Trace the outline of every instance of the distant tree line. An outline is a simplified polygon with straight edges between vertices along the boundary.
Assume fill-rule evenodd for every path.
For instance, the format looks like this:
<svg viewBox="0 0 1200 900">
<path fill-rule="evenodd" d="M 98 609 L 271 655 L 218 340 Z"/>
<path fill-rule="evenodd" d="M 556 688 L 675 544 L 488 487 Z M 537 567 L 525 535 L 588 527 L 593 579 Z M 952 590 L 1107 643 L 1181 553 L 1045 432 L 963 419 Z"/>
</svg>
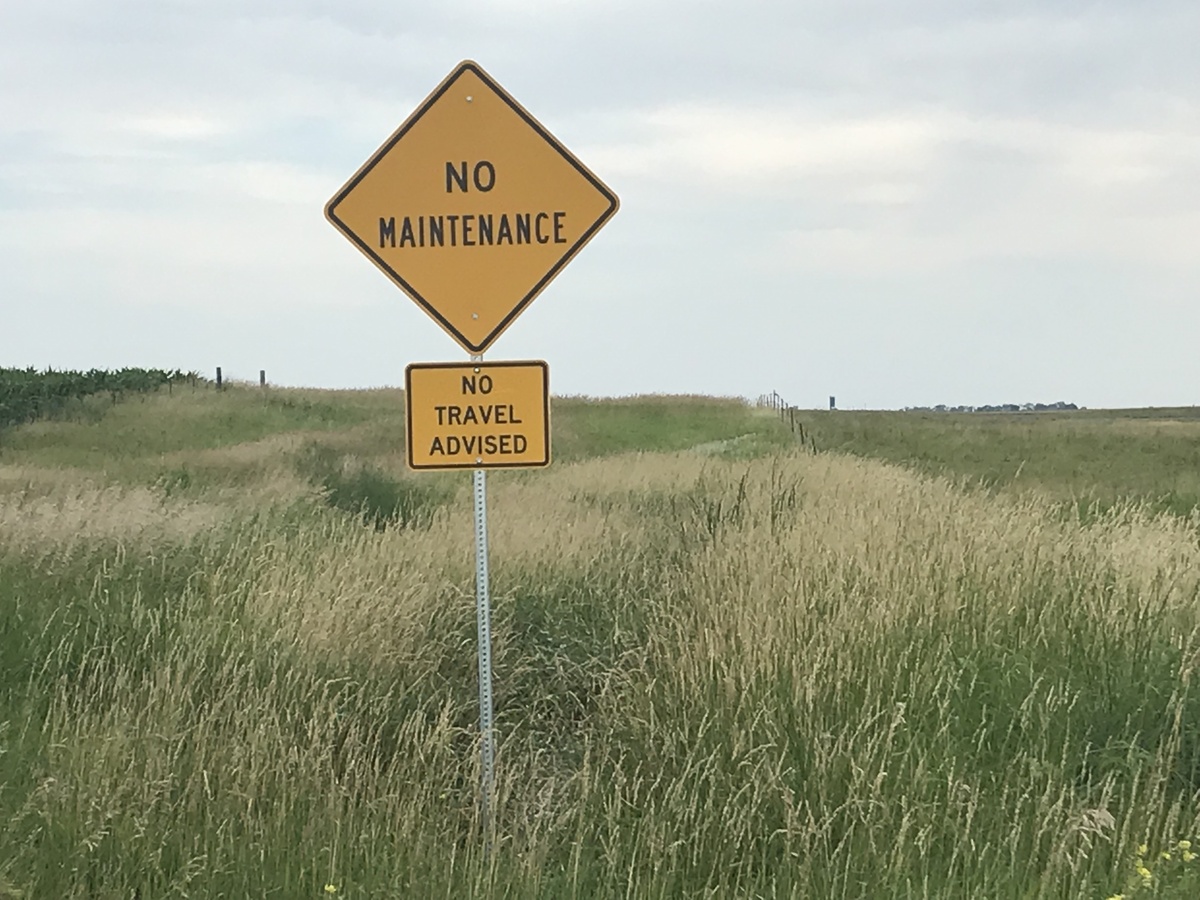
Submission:
<svg viewBox="0 0 1200 900">
<path fill-rule="evenodd" d="M 70 401 L 105 392 L 110 394 L 114 402 L 127 393 L 145 393 L 185 380 L 194 381 L 199 375 L 178 370 L 127 368 L 112 371 L 93 369 L 86 372 L 7 368 L 0 367 L 0 428 L 27 423 L 62 410 Z"/>
<path fill-rule="evenodd" d="M 1053 411 L 1067 411 L 1081 409 L 1075 404 L 1062 401 L 1051 403 L 1034 403 L 973 406 L 955 406 L 939 405 L 931 407 L 905 407 L 905 411 L 960 412 L 1028 412 Z"/>
</svg>

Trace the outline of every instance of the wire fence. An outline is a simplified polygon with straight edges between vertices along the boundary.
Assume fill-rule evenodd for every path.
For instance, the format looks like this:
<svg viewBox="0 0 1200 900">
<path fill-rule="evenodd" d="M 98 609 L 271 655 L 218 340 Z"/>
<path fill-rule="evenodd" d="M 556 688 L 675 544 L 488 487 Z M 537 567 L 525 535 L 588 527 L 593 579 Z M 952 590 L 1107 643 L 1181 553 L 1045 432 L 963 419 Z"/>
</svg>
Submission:
<svg viewBox="0 0 1200 900">
<path fill-rule="evenodd" d="M 801 410 L 796 406 L 788 402 L 776 391 L 772 391 L 768 394 L 760 395 L 757 402 L 758 407 L 771 409 L 777 412 L 783 422 L 787 424 L 801 446 L 814 454 L 818 452 L 814 437 L 810 432 L 805 429 L 804 424 L 799 415 Z"/>
</svg>

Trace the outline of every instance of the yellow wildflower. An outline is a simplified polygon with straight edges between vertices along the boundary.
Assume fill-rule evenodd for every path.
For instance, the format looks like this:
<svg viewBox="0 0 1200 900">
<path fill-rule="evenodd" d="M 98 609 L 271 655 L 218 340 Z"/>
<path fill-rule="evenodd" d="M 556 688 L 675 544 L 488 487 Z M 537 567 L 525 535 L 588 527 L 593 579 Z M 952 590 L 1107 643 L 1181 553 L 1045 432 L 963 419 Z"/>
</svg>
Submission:
<svg viewBox="0 0 1200 900">
<path fill-rule="evenodd" d="M 1148 845 L 1143 843 L 1138 846 L 1137 851 L 1137 856 L 1145 856 L 1148 852 Z"/>
<path fill-rule="evenodd" d="M 1170 860 L 1171 856 L 1170 852 L 1164 850 L 1160 854 L 1160 858 L 1164 860 Z"/>
<path fill-rule="evenodd" d="M 1180 840 L 1177 844 L 1177 848 L 1183 851 L 1190 850 L 1192 845 L 1190 840 Z"/>
<path fill-rule="evenodd" d="M 1181 855 L 1184 862 L 1186 863 L 1192 861 L 1196 856 L 1196 854 L 1191 852 L 1188 850 L 1184 850 Z"/>
<path fill-rule="evenodd" d="M 1152 874 L 1150 870 L 1143 865 L 1139 865 L 1136 869 L 1137 874 L 1147 881 L 1151 880 Z"/>
<path fill-rule="evenodd" d="M 331 883 L 327 883 L 324 887 L 324 893 L 331 895 L 337 893 L 337 886 Z"/>
</svg>

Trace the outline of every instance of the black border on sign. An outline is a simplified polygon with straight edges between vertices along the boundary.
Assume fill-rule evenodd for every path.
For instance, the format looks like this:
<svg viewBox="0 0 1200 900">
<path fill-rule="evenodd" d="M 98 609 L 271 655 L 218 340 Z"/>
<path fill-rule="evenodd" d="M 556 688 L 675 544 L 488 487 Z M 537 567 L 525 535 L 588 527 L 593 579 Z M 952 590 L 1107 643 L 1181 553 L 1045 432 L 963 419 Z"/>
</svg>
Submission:
<svg viewBox="0 0 1200 900">
<path fill-rule="evenodd" d="M 483 353 L 615 213 L 619 207 L 619 200 L 613 192 L 474 61 L 462 61 L 333 197 L 325 206 L 325 217 L 380 269 L 424 309 L 452 337 L 464 348 L 474 355 Z M 341 220 L 337 217 L 336 208 L 362 180 L 418 122 L 421 118 L 454 84 L 467 71 L 472 72 L 607 199 L 610 205 L 553 266 L 478 345 L 472 343 L 446 320 L 437 309 Z"/>
<path fill-rule="evenodd" d="M 415 471 L 436 471 L 490 469 L 545 468 L 551 464 L 550 402 L 548 364 L 541 360 L 514 361 L 427 363 L 410 363 L 405 370 L 405 446 L 407 467 Z M 412 371 L 418 369 L 459 369 L 470 370 L 479 369 L 481 375 L 488 368 L 511 368 L 515 367 L 538 367 L 542 368 L 543 390 L 543 415 L 545 431 L 544 439 L 545 455 L 544 461 L 506 464 L 502 463 L 476 463 L 433 465 L 413 465 L 413 437 L 411 391 Z"/>
</svg>

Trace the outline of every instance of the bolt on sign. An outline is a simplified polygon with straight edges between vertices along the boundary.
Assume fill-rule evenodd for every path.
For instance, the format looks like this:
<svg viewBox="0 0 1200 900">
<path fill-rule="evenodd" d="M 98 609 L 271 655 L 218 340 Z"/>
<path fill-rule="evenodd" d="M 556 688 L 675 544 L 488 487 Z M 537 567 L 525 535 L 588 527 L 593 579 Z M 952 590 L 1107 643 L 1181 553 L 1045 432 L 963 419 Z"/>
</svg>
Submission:
<svg viewBox="0 0 1200 900">
<path fill-rule="evenodd" d="M 413 470 L 430 470 L 545 467 L 550 461 L 548 366 L 544 361 L 409 364 L 406 370 L 406 420 L 407 460 Z"/>
<path fill-rule="evenodd" d="M 468 353 L 482 354 L 619 208 L 617 196 L 475 62 L 462 61 L 326 205 L 326 218 L 445 329 Z"/>
</svg>

